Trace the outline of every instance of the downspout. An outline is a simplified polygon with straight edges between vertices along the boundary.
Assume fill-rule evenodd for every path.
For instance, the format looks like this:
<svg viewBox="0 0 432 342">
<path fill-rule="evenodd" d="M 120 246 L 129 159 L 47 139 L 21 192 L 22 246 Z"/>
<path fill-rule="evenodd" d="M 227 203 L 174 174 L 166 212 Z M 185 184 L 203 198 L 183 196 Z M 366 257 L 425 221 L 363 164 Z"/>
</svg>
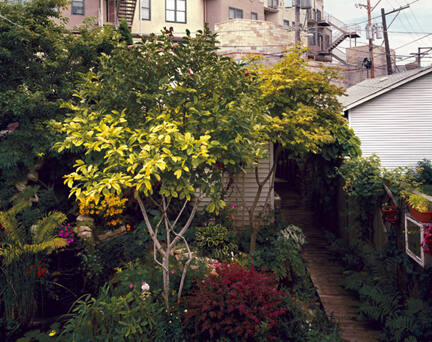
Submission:
<svg viewBox="0 0 432 342">
<path fill-rule="evenodd" d="M 99 26 L 103 26 L 104 23 L 103 20 L 104 17 L 103 12 L 104 14 L 103 9 L 103 0 L 100 0 L 99 3 Z"/>
</svg>

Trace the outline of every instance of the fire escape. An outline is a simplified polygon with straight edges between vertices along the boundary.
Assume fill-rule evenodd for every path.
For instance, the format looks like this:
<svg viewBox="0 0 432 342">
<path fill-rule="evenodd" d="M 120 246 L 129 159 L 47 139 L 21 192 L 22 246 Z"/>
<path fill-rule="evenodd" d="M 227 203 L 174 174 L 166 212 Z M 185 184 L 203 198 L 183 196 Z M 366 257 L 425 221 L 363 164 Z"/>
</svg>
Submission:
<svg viewBox="0 0 432 342">
<path fill-rule="evenodd" d="M 323 49 L 319 54 L 326 55 L 331 55 L 340 61 L 340 57 L 337 53 L 333 53 L 338 46 L 347 38 L 359 38 L 361 29 L 359 25 L 348 25 L 339 20 L 333 16 L 325 12 L 324 17 L 324 21 L 328 23 L 332 30 L 332 39 L 328 47 Z"/>
<path fill-rule="evenodd" d="M 307 23 L 309 31 L 309 57 L 316 60 L 327 61 L 333 57 L 343 62 L 343 59 L 337 51 L 337 47 L 347 38 L 359 38 L 360 27 L 355 25 L 347 25 L 333 16 L 327 13 L 323 13 L 318 9 L 311 8 L 307 10 L 306 15 Z"/>
<path fill-rule="evenodd" d="M 132 28 L 133 21 L 135 13 L 136 3 L 137 0 L 117 0 L 116 10 L 117 12 L 117 21 L 119 22 L 123 19 L 126 21 L 130 29 Z"/>
</svg>

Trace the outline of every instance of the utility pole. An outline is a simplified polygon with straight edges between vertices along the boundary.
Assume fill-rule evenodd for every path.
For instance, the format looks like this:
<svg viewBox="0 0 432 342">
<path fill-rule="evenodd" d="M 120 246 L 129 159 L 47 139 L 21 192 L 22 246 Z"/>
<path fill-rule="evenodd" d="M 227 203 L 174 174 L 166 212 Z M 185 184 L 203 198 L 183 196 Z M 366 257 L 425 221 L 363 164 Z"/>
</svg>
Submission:
<svg viewBox="0 0 432 342">
<path fill-rule="evenodd" d="M 300 0 L 295 0 L 295 45 L 296 47 L 300 45 L 301 44 L 300 31 Z"/>
<path fill-rule="evenodd" d="M 367 0 L 368 21 L 368 25 L 371 35 L 369 39 L 369 54 L 371 65 L 371 78 L 375 78 L 375 68 L 374 63 L 373 44 L 373 34 L 372 27 L 371 8 L 371 4 L 370 0 Z"/>
<path fill-rule="evenodd" d="M 389 75 L 393 74 L 390 48 L 388 34 L 388 29 L 386 20 L 386 16 L 393 13 L 398 12 L 399 12 L 410 7 L 409 3 L 408 5 L 393 10 L 387 13 L 385 13 L 385 9 L 383 7 L 381 10 L 382 22 L 384 37 L 384 39 L 386 54 L 387 74 Z M 391 22 L 390 25 L 392 24 Z"/>
<path fill-rule="evenodd" d="M 386 54 L 387 74 L 390 75 L 393 73 L 392 68 L 391 56 L 390 51 L 390 47 L 389 43 L 387 26 L 385 9 L 383 8 L 381 9 L 382 21 L 383 28 L 385 47 Z"/>
<path fill-rule="evenodd" d="M 427 55 L 431 50 L 432 52 L 432 47 L 418 47 L 418 53 L 411 53 L 411 55 L 415 55 L 416 57 L 417 62 L 419 69 L 421 66 L 421 58 L 423 55 Z M 424 52 L 422 52 L 422 50 L 427 50 Z"/>
</svg>

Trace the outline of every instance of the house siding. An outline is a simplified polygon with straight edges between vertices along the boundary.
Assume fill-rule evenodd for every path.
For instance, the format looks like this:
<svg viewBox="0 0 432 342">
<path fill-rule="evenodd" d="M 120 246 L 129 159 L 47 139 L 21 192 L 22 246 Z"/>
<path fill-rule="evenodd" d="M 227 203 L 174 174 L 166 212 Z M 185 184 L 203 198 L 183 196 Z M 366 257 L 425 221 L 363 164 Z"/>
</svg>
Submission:
<svg viewBox="0 0 432 342">
<path fill-rule="evenodd" d="M 249 223 L 249 217 L 248 210 L 251 206 L 254 200 L 258 190 L 258 186 L 256 182 L 254 170 L 248 170 L 245 174 L 238 175 L 235 179 L 225 199 L 229 211 L 232 216 L 233 222 L 236 227 L 241 228 L 247 227 Z M 269 153 L 269 159 L 261 159 L 259 163 L 259 177 L 261 182 L 265 178 L 270 170 L 273 163 L 273 145 L 268 143 L 267 150 Z M 266 198 L 270 187 L 270 179 L 265 185 L 260 196 L 255 213 L 258 219 L 262 212 L 265 205 Z M 272 190 L 270 196 L 268 204 L 271 210 L 274 208 L 274 190 Z M 202 198 L 200 205 L 201 210 L 209 203 L 209 198 Z M 228 184 L 228 178 L 225 179 L 225 184 Z"/>
<path fill-rule="evenodd" d="M 425 158 L 432 159 L 432 75 L 428 74 L 350 110 L 348 114 L 349 123 L 362 142 L 361 146 L 364 156 L 369 156 L 375 153 L 381 158 L 382 166 L 386 168 L 393 168 L 401 166 L 413 166 L 420 160 Z"/>
</svg>

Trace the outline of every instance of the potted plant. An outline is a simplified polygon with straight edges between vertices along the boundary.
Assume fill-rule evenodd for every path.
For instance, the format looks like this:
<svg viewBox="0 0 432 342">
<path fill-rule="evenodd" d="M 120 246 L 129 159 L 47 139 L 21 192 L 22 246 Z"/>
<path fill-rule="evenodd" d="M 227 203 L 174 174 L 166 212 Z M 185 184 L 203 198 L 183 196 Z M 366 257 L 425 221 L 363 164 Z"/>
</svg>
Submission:
<svg viewBox="0 0 432 342">
<path fill-rule="evenodd" d="M 421 194 L 408 192 L 404 192 L 402 195 L 406 200 L 408 202 L 410 215 L 414 218 L 421 222 L 426 223 L 431 222 L 432 218 L 432 204 L 430 200 L 425 197 Z"/>
<path fill-rule="evenodd" d="M 382 205 L 382 211 L 384 215 L 387 215 L 396 214 L 397 208 L 395 205 L 392 205 L 386 202 Z"/>
<path fill-rule="evenodd" d="M 391 223 L 397 223 L 399 219 L 399 215 L 397 213 L 397 206 L 385 202 L 382 206 L 382 211 L 384 220 Z"/>
</svg>

